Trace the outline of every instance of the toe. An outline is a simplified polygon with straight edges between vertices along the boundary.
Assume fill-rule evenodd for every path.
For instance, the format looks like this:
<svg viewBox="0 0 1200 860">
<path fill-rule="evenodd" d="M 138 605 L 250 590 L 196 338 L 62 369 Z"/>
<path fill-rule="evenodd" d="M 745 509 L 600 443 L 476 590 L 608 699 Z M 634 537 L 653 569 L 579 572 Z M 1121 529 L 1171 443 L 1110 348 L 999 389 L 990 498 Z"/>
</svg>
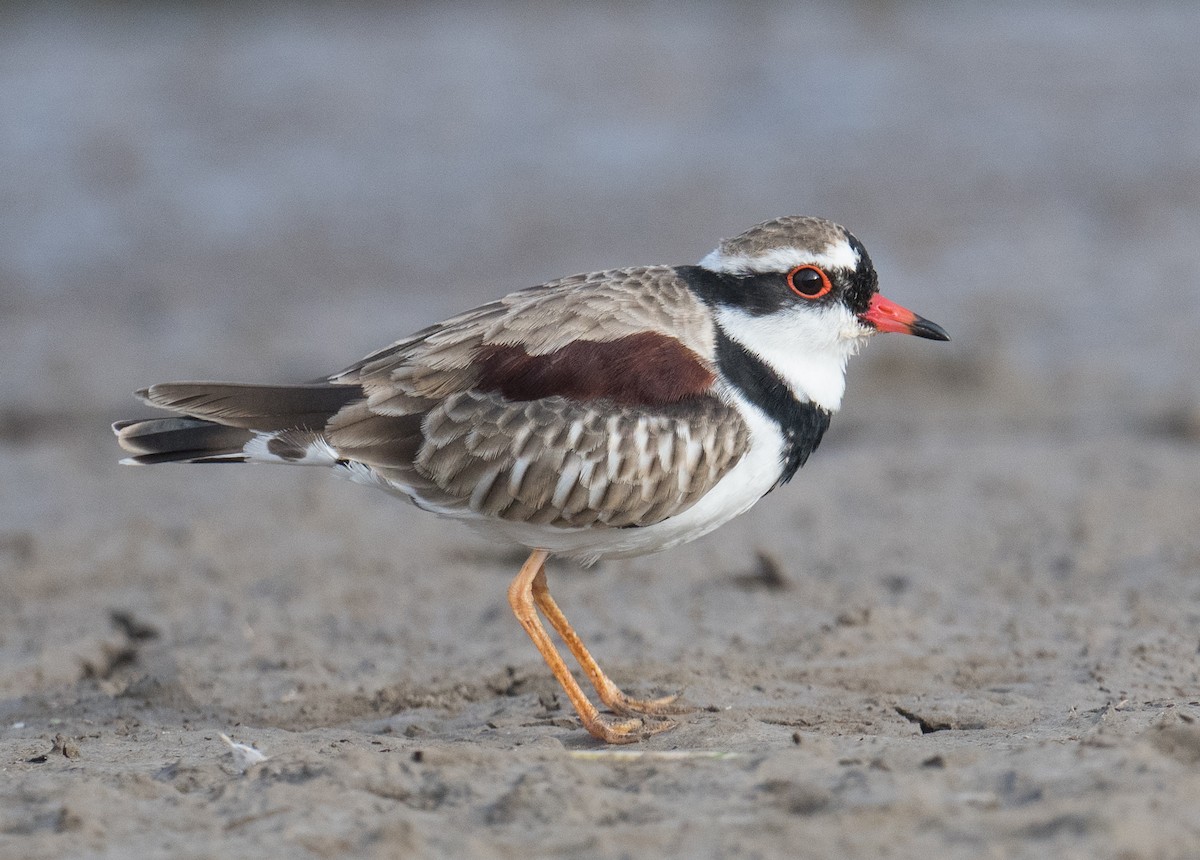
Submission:
<svg viewBox="0 0 1200 860">
<path fill-rule="evenodd" d="M 625 716 L 654 716 L 677 715 L 688 713 L 696 709 L 677 703 L 681 693 L 646 700 L 629 697 L 622 693 L 604 704 L 616 712 Z"/>
<path fill-rule="evenodd" d="M 584 726 L 591 735 L 609 744 L 624 744 L 635 743 L 652 735 L 672 729 L 678 724 L 674 721 L 663 719 L 645 719 L 637 717 L 621 719 L 598 714 L 594 720 L 585 722 Z"/>
</svg>

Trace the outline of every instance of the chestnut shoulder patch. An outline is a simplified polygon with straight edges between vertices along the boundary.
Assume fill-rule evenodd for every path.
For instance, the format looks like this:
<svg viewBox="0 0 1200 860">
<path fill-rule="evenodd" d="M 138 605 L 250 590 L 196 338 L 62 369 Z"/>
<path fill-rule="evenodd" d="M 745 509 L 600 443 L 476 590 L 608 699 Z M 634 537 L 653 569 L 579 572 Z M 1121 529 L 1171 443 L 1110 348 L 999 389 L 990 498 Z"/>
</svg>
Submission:
<svg viewBox="0 0 1200 860">
<path fill-rule="evenodd" d="M 479 349 L 476 356 L 480 376 L 474 387 L 482 391 L 497 392 L 507 399 L 518 402 L 558 396 L 582 402 L 605 400 L 624 406 L 662 406 L 709 393 L 715 375 L 698 355 L 675 339 L 663 334 L 646 331 L 609 341 L 575 341 L 552 353 L 529 355 L 521 345 L 489 345 Z"/>
</svg>

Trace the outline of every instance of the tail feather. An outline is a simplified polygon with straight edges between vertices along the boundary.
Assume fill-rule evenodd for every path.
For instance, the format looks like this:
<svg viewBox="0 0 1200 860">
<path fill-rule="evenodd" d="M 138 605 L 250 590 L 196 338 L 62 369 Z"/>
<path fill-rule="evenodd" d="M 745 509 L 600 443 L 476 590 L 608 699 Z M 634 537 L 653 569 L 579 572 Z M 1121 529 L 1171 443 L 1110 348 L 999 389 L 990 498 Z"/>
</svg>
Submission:
<svg viewBox="0 0 1200 860">
<path fill-rule="evenodd" d="M 207 420 L 184 417 L 170 417 L 116 422 L 113 429 L 122 448 L 134 455 L 123 462 L 138 464 L 151 464 L 165 462 L 241 462 L 245 460 L 243 449 L 254 435 L 253 431 L 220 425 Z"/>
<path fill-rule="evenodd" d="M 300 462 L 309 459 L 308 453 L 320 453 L 322 459 L 333 463 L 328 447 L 317 444 L 329 419 L 349 403 L 364 396 L 360 385 L 324 383 L 282 386 L 188 382 L 155 384 L 137 394 L 149 404 L 181 414 L 171 417 L 121 421 L 112 425 L 120 446 L 133 455 L 122 462 L 137 464 L 172 462 L 242 462 L 261 459 L 274 462 Z M 315 445 L 312 452 L 307 451 L 308 445 Z M 256 440 L 262 444 L 249 445 Z"/>
<path fill-rule="evenodd" d="M 329 418 L 347 404 L 364 396 L 362 388 L 358 385 L 321 383 L 296 385 L 264 385 L 198 382 L 159 383 L 136 393 L 151 405 L 192 416 L 204 418 L 226 426 L 265 431 L 296 429 L 322 429 Z"/>
</svg>

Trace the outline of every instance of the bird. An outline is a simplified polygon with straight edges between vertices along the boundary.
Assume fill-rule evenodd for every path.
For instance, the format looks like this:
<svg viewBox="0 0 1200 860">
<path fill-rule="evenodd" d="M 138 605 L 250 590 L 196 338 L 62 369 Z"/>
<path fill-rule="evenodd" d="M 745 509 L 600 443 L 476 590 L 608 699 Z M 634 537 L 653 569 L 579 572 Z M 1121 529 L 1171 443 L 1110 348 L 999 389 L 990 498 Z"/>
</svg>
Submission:
<svg viewBox="0 0 1200 860">
<path fill-rule="evenodd" d="M 761 223 L 719 244 L 696 264 L 629 267 L 570 276 L 516 291 L 407 336 L 316 382 L 276 385 L 215 382 L 163 382 L 136 392 L 143 402 L 173 414 L 112 424 L 127 463 L 267 463 L 322 466 L 407 499 L 425 511 L 474 526 L 491 538 L 524 547 L 530 553 L 507 590 L 509 604 L 591 736 L 608 743 L 631 743 L 674 727 L 686 711 L 676 695 L 644 700 L 627 695 L 604 673 L 549 592 L 545 569 L 551 555 L 587 563 L 663 551 L 708 534 L 790 480 L 817 448 L 844 396 L 846 363 L 877 332 L 895 332 L 946 342 L 943 328 L 880 295 L 876 271 L 863 245 L 848 229 L 820 217 L 786 216 Z M 557 633 L 607 711 L 589 700 L 538 615 Z"/>
</svg>

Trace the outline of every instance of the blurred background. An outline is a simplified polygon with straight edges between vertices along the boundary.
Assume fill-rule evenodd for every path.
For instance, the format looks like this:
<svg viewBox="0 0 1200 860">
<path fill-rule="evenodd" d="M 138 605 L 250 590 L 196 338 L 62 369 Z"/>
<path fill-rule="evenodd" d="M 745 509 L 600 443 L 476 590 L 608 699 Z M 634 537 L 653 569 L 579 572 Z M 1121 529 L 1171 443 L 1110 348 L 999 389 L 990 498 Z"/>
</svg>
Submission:
<svg viewBox="0 0 1200 860">
<path fill-rule="evenodd" d="M 118 472 L 108 421 L 144 412 L 129 392 L 164 379 L 304 380 L 329 372 L 418 327 L 526 284 L 608 266 L 696 261 L 723 237 L 780 214 L 815 213 L 849 225 L 872 252 L 886 295 L 944 325 L 955 339 L 948 346 L 881 338 L 853 365 L 847 406 L 828 443 L 860 437 L 962 445 L 973 439 L 1105 440 L 1119 459 L 1145 437 L 1193 443 L 1199 435 L 1200 241 L 1200 7 L 1193 3 L 875 3 L 854 3 L 4 4 L 0 20 L 0 458 L 6 473 L 0 521 L 10 537 L 76 513 L 99 532 L 138 516 L 189 517 L 180 471 L 153 478 Z M 229 475 L 193 472 L 187 486 L 234 498 Z M 176 493 L 147 511 L 142 489 Z"/>
</svg>

